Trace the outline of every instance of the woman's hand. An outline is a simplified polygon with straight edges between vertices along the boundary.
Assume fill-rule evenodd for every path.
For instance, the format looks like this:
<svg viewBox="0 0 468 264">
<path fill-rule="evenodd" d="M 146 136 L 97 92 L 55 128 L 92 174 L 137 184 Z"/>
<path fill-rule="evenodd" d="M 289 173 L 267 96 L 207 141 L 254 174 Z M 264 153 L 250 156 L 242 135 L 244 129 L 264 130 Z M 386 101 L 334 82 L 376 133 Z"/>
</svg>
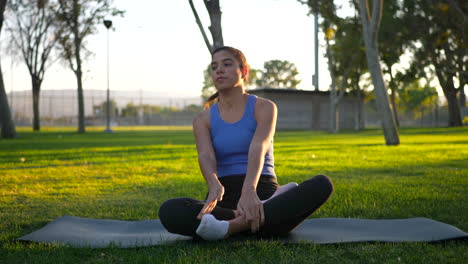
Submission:
<svg viewBox="0 0 468 264">
<path fill-rule="evenodd" d="M 237 207 L 238 214 L 244 217 L 251 227 L 251 231 L 254 233 L 258 231 L 260 227 L 264 222 L 264 212 L 263 205 L 260 200 L 257 194 L 254 190 L 249 191 L 243 191 L 239 200 Z"/>
<path fill-rule="evenodd" d="M 206 201 L 202 209 L 198 215 L 197 218 L 201 220 L 203 216 L 203 215 L 211 213 L 216 206 L 218 201 L 221 201 L 223 197 L 224 193 L 224 186 L 219 182 L 216 183 L 211 186 L 209 186 L 209 193 Z"/>
</svg>

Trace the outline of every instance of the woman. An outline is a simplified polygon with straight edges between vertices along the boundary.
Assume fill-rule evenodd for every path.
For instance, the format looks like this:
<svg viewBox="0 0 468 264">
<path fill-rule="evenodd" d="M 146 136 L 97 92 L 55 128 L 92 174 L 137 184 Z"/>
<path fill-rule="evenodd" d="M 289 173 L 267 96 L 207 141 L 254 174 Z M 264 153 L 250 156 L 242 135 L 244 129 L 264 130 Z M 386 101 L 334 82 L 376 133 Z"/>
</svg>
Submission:
<svg viewBox="0 0 468 264">
<path fill-rule="evenodd" d="M 218 102 L 202 112 L 194 119 L 193 126 L 201 171 L 208 185 L 208 193 L 206 201 L 184 198 L 171 199 L 162 204 L 159 211 L 160 221 L 169 232 L 210 240 L 224 239 L 234 234 L 247 231 L 265 236 L 282 235 L 288 233 L 327 201 L 333 190 L 333 185 L 328 177 L 321 175 L 316 176 L 300 184 L 292 183 L 279 187 L 274 170 L 273 141 L 276 125 L 277 109 L 274 103 L 266 99 L 247 94 L 244 86 L 248 78 L 249 67 L 242 52 L 232 47 L 220 47 L 212 52 L 211 77 L 218 92 L 208 100 L 207 104 L 218 98 Z"/>
</svg>

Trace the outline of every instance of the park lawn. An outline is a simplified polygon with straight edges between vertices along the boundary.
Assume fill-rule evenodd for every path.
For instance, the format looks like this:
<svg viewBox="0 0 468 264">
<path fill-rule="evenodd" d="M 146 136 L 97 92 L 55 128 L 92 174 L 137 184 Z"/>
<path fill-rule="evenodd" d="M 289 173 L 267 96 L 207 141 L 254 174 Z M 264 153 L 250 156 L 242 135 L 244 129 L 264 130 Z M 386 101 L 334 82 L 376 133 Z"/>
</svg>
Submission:
<svg viewBox="0 0 468 264">
<path fill-rule="evenodd" d="M 130 249 L 111 248 L 99 249 L 76 249 L 65 246 L 15 242 L 15 239 L 41 227 L 51 220 L 64 215 L 125 220 L 139 220 L 157 218 L 158 207 L 167 199 L 184 196 L 202 199 L 207 191 L 203 178 L 199 172 L 193 136 L 190 128 L 163 127 L 127 128 L 114 128 L 114 134 L 102 134 L 103 128 L 90 128 L 86 134 L 76 134 L 74 128 L 42 128 L 43 132 L 34 133 L 28 128 L 18 128 L 20 137 L 13 140 L 0 140 L 0 263 L 264 263 L 467 263 L 468 249 L 466 241 L 452 241 L 437 243 L 355 243 L 328 245 L 303 244 L 287 245 L 269 241 L 227 241 L 212 243 L 180 243 L 172 245 Z M 311 217 L 340 217 L 382 219 L 425 217 L 453 225 L 468 232 L 468 128 L 404 129 L 400 131 L 401 145 L 389 147 L 384 145 L 383 133 L 377 129 L 358 132 L 349 131 L 336 134 L 314 131 L 279 131 L 275 137 L 276 171 L 281 185 L 292 181 L 300 182 L 316 174 L 325 174 L 331 177 L 335 185 L 335 192 L 330 200 Z"/>
</svg>

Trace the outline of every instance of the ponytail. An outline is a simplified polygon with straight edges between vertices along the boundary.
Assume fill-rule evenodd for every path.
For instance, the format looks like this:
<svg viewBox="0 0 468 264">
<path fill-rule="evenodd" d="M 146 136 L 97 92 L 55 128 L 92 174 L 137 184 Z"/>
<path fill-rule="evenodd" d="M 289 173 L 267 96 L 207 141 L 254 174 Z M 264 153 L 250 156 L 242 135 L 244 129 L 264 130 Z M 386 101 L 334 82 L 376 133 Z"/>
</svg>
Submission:
<svg viewBox="0 0 468 264">
<path fill-rule="evenodd" d="M 203 109 L 208 109 L 213 101 L 217 100 L 219 95 L 219 92 L 216 92 L 216 93 L 210 96 L 206 101 L 203 106 Z"/>
</svg>

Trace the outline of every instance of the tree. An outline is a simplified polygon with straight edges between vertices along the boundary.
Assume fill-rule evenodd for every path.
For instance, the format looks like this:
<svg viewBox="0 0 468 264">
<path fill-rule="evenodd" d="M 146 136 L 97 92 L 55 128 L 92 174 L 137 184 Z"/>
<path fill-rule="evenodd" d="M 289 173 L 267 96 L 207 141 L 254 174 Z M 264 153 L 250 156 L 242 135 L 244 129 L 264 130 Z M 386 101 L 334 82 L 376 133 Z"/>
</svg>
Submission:
<svg viewBox="0 0 468 264">
<path fill-rule="evenodd" d="M 212 95 L 216 92 L 216 87 L 215 89 L 214 84 L 211 77 L 211 64 L 209 64 L 202 74 L 204 74 L 204 78 L 201 96 L 203 100 L 204 101 L 205 101 Z"/>
<path fill-rule="evenodd" d="M 212 45 L 209 41 L 204 29 L 192 0 L 189 0 L 189 4 L 196 20 L 196 22 L 201 32 L 203 38 L 208 49 L 211 55 L 213 50 L 219 47 L 224 46 L 223 36 L 222 32 L 221 19 L 222 11 L 221 13 L 220 7 L 219 0 L 203 0 L 206 8 L 209 14 L 211 24 L 209 28 L 212 38 Z"/>
<path fill-rule="evenodd" d="M 6 93 L 3 78 L 2 70 L 0 64 L 0 116 L 1 136 L 4 138 L 16 138 L 16 131 L 14 123 L 11 114 Z M 4 17 L 4 13 L 7 2 L 7 0 L 0 0 L 0 34 L 3 25 Z"/>
<path fill-rule="evenodd" d="M 55 12 L 47 1 L 27 0 L 13 0 L 9 2 L 8 8 L 12 12 L 11 23 L 7 28 L 12 39 L 12 50 L 19 50 L 20 54 L 28 69 L 31 77 L 33 101 L 33 131 L 40 131 L 40 118 L 39 107 L 40 91 L 46 69 L 46 65 L 50 54 L 57 40 L 52 31 L 52 26 L 55 20 Z"/>
<path fill-rule="evenodd" d="M 388 0 L 384 2 L 382 20 L 379 32 L 379 53 L 382 63 L 382 69 L 384 76 L 388 77 L 388 88 L 390 92 L 390 98 L 391 107 L 395 120 L 395 124 L 399 127 L 399 121 L 396 101 L 397 99 L 399 90 L 404 86 L 410 84 L 403 82 L 405 80 L 396 78 L 396 75 L 402 75 L 405 71 L 401 65 L 397 68 L 393 67 L 400 62 L 400 58 L 408 48 L 410 39 L 407 35 L 409 31 L 407 26 L 403 23 L 400 0 Z"/>
<path fill-rule="evenodd" d="M 418 117 L 417 114 L 419 111 L 419 115 L 422 115 L 424 110 L 433 106 L 438 97 L 436 89 L 434 87 L 430 87 L 428 83 L 423 86 L 420 85 L 419 81 L 414 81 L 414 82 L 401 91 L 400 92 L 399 101 L 400 107 L 408 113 L 411 113 Z"/>
<path fill-rule="evenodd" d="M 271 60 L 264 63 L 264 69 L 261 73 L 260 80 L 257 81 L 257 85 L 260 86 L 276 88 L 285 88 L 296 89 L 298 85 L 301 81 L 296 78 L 298 71 L 294 63 L 290 62 L 286 60 Z"/>
<path fill-rule="evenodd" d="M 368 0 L 359 0 L 359 6 L 363 32 L 363 36 L 366 49 L 366 54 L 368 65 L 372 80 L 377 103 L 384 133 L 385 140 L 387 145 L 399 145 L 399 137 L 393 113 L 390 107 L 387 90 L 383 78 L 379 59 L 378 42 L 377 38 L 383 10 L 383 0 L 372 0 L 372 11 L 370 8 Z"/>
<path fill-rule="evenodd" d="M 60 24 L 58 35 L 58 40 L 60 44 L 60 48 L 61 58 L 67 62 L 74 73 L 77 81 L 78 105 L 78 133 L 85 133 L 83 87 L 82 81 L 83 75 L 82 63 L 87 56 L 83 53 L 90 52 L 86 50 L 84 40 L 89 36 L 97 32 L 97 27 L 106 16 L 112 16 L 123 15 L 124 12 L 115 8 L 111 7 L 113 0 L 58 0 L 59 3 L 57 13 Z"/>
<path fill-rule="evenodd" d="M 180 111 L 184 112 L 193 113 L 198 113 L 203 110 L 202 106 L 194 104 L 191 104 L 186 106 Z"/>
<path fill-rule="evenodd" d="M 303 4 L 307 4 L 310 10 L 309 14 L 320 15 L 321 19 L 320 27 L 325 36 L 325 43 L 327 62 L 330 75 L 332 81 L 330 87 L 330 110 L 329 114 L 330 118 L 329 127 L 330 132 L 337 133 L 339 129 L 338 125 L 339 116 L 338 107 L 346 91 L 350 92 L 356 89 L 358 97 L 358 104 L 360 104 L 360 98 L 361 94 L 359 84 L 360 78 L 367 70 L 367 66 L 365 62 L 365 55 L 363 51 L 362 35 L 359 28 L 359 20 L 355 17 L 342 18 L 337 15 L 337 11 L 338 5 L 333 1 L 310 0 L 306 1 L 298 0 Z M 356 120 L 357 124 L 361 123 L 361 118 L 360 111 L 357 111 Z M 355 128 L 360 129 L 360 125 Z M 361 104 L 358 108 L 361 109 Z"/>
<path fill-rule="evenodd" d="M 362 43 L 358 33 L 360 33 L 358 19 L 354 17 L 345 19 L 339 18 L 334 18 L 334 25 L 329 27 L 325 32 L 326 54 L 328 61 L 328 66 L 332 82 L 330 86 L 330 132 L 335 133 L 339 132 L 339 115 L 338 106 L 347 90 L 350 92 L 354 88 L 360 96 L 359 80 L 361 75 L 367 70 L 364 61 L 365 55 L 362 48 Z M 356 119 L 356 123 L 361 123 L 359 114 Z"/>
<path fill-rule="evenodd" d="M 336 63 L 336 59 L 332 50 L 331 44 L 330 44 L 334 37 L 336 31 L 331 27 L 327 29 L 325 36 L 327 62 L 330 75 L 331 79 L 330 90 L 330 116 L 329 131 L 332 133 L 337 133 L 339 129 L 339 119 L 338 104 L 341 102 L 345 92 L 345 84 L 346 76 L 341 77 L 341 82 L 340 89 L 337 89 L 337 76 L 339 73 L 337 67 L 335 67 Z"/>
<path fill-rule="evenodd" d="M 209 28 L 212 38 L 212 43 L 209 41 L 202 23 L 199 17 L 195 7 L 193 3 L 193 0 L 189 0 L 189 4 L 194 15 L 195 19 L 203 38 L 208 50 L 211 55 L 216 48 L 224 46 L 221 22 L 221 17 L 222 13 L 220 9 L 219 0 L 203 0 L 206 8 L 209 14 L 211 24 Z M 216 91 L 211 79 L 211 65 L 208 65 L 204 72 L 204 81 L 201 96 L 203 100 L 207 100 L 210 96 L 214 94 Z"/>
<path fill-rule="evenodd" d="M 96 105 L 93 105 L 93 111 L 94 115 L 99 117 L 102 118 L 106 118 L 107 109 L 107 101 L 108 100 L 104 101 L 100 104 Z M 111 120 L 118 116 L 119 109 L 118 108 L 116 100 L 110 99 L 109 104 L 109 112 L 110 118 Z"/>
<path fill-rule="evenodd" d="M 262 76 L 262 72 L 260 69 L 256 69 L 249 67 L 249 70 L 247 84 L 249 87 L 249 88 L 253 87 L 257 87 L 261 80 Z"/>
<path fill-rule="evenodd" d="M 414 1 L 403 0 L 403 7 L 405 18 L 404 24 L 410 28 L 410 32 L 409 36 L 413 41 L 412 49 L 414 54 L 412 65 L 417 70 L 417 74 L 422 78 L 432 75 L 436 75 L 447 101 L 449 113 L 448 126 L 462 126 L 462 120 L 459 102 L 457 99 L 457 94 L 461 95 L 460 100 L 463 104 L 465 99 L 463 90 L 468 81 L 468 28 L 467 23 L 468 19 L 467 15 L 468 11 L 466 1 L 460 0 L 436 0 Z"/>
</svg>

